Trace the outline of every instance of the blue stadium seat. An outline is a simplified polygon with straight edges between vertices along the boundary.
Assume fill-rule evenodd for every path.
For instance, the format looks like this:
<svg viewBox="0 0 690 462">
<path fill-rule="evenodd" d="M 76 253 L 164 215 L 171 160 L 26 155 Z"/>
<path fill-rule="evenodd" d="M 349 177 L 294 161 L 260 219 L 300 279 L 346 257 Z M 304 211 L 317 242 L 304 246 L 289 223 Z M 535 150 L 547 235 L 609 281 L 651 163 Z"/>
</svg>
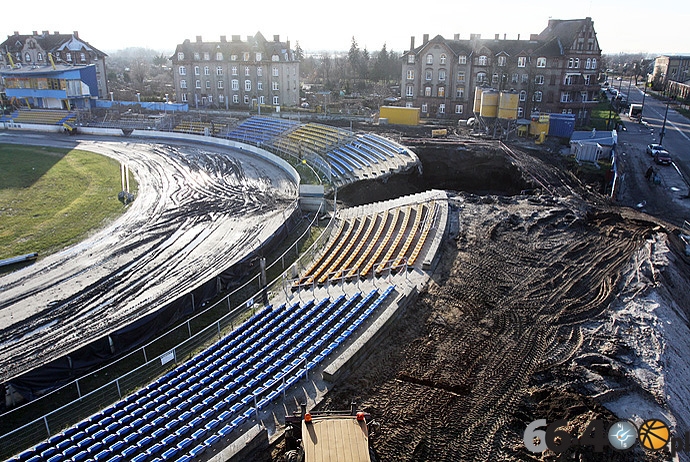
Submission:
<svg viewBox="0 0 690 462">
<path fill-rule="evenodd" d="M 179 442 L 181 443 L 178 443 L 177 448 L 181 450 L 184 450 L 189 447 L 193 444 L 193 440 L 190 438 L 186 438 L 183 440 Z"/>
<path fill-rule="evenodd" d="M 206 450 L 206 446 L 202 443 L 195 446 L 191 451 L 190 449 L 189 455 L 195 458 L 201 455 Z"/>
<path fill-rule="evenodd" d="M 148 454 L 144 453 L 142 453 L 132 458 L 132 462 L 144 462 L 149 458 Z"/>
<path fill-rule="evenodd" d="M 125 459 L 126 460 L 131 460 L 132 457 L 137 453 L 139 449 L 135 446 L 127 446 L 122 450 L 121 454 Z"/>
<path fill-rule="evenodd" d="M 81 462 L 86 461 L 89 457 L 89 453 L 85 451 L 80 451 L 72 457 L 71 461 L 74 462 Z"/>
<path fill-rule="evenodd" d="M 163 452 L 161 456 L 163 460 L 170 460 L 176 457 L 180 451 L 177 447 L 172 447 Z"/>
<path fill-rule="evenodd" d="M 231 423 L 226 425 L 218 431 L 218 435 L 221 437 L 226 437 L 234 430 L 235 426 Z"/>
</svg>

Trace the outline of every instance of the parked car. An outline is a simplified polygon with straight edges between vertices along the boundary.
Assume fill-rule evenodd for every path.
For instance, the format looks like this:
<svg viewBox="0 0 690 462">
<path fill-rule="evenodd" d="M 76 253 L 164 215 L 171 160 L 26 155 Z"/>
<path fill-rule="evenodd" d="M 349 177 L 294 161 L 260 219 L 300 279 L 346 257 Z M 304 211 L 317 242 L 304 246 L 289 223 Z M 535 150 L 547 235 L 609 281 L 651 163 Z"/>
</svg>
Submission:
<svg viewBox="0 0 690 462">
<path fill-rule="evenodd" d="M 672 159 L 668 151 L 662 149 L 655 152 L 654 160 L 657 164 L 670 165 L 672 161 Z"/>
<path fill-rule="evenodd" d="M 655 156 L 656 152 L 660 150 L 664 150 L 663 146 L 659 144 L 648 144 L 646 150 L 647 154 L 648 154 L 653 157 Z"/>
</svg>

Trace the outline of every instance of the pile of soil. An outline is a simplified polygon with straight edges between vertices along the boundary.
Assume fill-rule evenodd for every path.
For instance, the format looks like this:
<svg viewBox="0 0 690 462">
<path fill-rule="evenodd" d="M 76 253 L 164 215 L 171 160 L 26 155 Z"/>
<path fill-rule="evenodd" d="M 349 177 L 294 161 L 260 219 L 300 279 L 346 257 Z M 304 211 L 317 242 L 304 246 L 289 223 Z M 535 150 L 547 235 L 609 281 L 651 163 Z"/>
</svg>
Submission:
<svg viewBox="0 0 690 462">
<path fill-rule="evenodd" d="M 495 147 L 479 154 L 455 150 L 449 154 L 467 162 L 446 162 L 432 173 L 448 171 L 444 182 L 464 171 L 468 176 L 505 179 L 502 194 L 480 193 L 461 191 L 450 193 L 451 215 L 456 215 L 459 224 L 445 241 L 440 262 L 428 287 L 385 337 L 387 341 L 348 377 L 335 384 L 318 409 L 347 409 L 354 399 L 382 425 L 373 445 L 381 461 L 562 460 L 668 460 L 668 452 L 647 452 L 638 446 L 630 452 L 618 453 L 607 447 L 603 455 L 586 446 L 572 448 L 562 454 L 529 452 L 522 441 L 525 428 L 535 419 L 567 419 L 574 433 L 581 434 L 594 418 L 610 423 L 630 416 L 617 416 L 598 401 L 588 384 L 590 371 L 613 379 L 609 383 L 623 392 L 637 386 L 633 377 L 616 362 L 621 349 L 602 347 L 594 360 L 587 361 L 593 345 L 608 344 L 597 340 L 592 323 L 604 324 L 611 315 L 611 305 L 627 282 L 622 274 L 640 249 L 653 237 L 675 243 L 677 239 L 665 222 L 633 210 L 610 205 L 606 199 L 548 160 L 549 154 L 531 155 L 516 149 L 502 152 Z M 359 184 L 355 194 L 338 194 L 348 203 L 386 198 L 392 194 L 405 193 L 405 183 L 392 179 L 386 184 Z M 675 269 L 687 285 L 690 277 L 681 257 Z M 280 448 L 274 448 L 272 460 L 281 460 Z M 490 167 L 487 171 L 477 167 L 480 159 Z M 410 189 L 426 186 L 421 178 L 419 186 L 411 181 Z M 426 160 L 425 175 L 435 161 Z M 669 244 L 670 251 L 678 252 L 680 248 Z"/>
</svg>

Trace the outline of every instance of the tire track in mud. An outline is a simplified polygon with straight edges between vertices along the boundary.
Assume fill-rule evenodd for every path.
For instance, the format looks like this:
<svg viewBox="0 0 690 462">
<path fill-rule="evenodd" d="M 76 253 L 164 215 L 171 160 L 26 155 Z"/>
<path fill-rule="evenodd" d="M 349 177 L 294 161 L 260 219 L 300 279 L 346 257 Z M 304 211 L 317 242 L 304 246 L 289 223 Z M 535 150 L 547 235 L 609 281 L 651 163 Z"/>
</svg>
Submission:
<svg viewBox="0 0 690 462">
<path fill-rule="evenodd" d="M 269 164 L 239 153 L 235 154 L 188 146 L 165 146 L 153 144 L 103 143 L 83 148 L 115 157 L 128 164 L 140 180 L 140 191 L 132 209 L 106 230 L 61 254 L 46 258 L 46 262 L 17 275 L 0 279 L 0 311 L 23 313 L 23 318 L 0 326 L 0 382 L 67 353 L 89 340 L 94 340 L 147 314 L 208 279 L 245 255 L 281 223 L 282 211 L 296 198 L 296 187 L 283 172 Z M 38 302 L 41 298 L 56 301 L 47 306 Z"/>
</svg>

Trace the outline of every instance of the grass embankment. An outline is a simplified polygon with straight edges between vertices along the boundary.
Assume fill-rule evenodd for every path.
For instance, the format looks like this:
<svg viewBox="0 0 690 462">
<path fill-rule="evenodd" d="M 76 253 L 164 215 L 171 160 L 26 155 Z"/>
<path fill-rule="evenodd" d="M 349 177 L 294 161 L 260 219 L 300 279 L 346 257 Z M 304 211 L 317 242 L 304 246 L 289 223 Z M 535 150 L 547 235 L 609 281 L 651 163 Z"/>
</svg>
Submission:
<svg viewBox="0 0 690 462">
<path fill-rule="evenodd" d="M 125 208 L 118 198 L 121 187 L 120 166 L 116 160 L 85 151 L 43 147 L 12 145 L 0 145 L 0 259 L 36 252 L 41 256 L 52 253 L 80 241 L 91 232 L 124 212 Z M 130 177 L 130 189 L 135 192 L 138 184 Z"/>
</svg>

